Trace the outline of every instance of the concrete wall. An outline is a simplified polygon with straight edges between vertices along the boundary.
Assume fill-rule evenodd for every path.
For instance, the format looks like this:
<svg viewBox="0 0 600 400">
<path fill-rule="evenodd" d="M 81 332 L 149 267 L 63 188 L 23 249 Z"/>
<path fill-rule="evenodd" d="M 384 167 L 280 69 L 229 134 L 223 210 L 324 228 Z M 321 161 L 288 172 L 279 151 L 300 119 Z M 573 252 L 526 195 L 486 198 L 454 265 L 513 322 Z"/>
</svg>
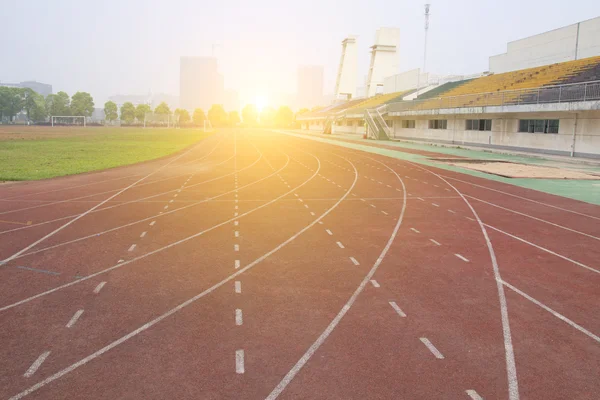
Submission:
<svg viewBox="0 0 600 400">
<path fill-rule="evenodd" d="M 507 43 L 507 52 L 489 58 L 489 71 L 499 73 L 534 67 L 600 55 L 600 17 L 511 42 Z"/>
<path fill-rule="evenodd" d="M 398 28 L 381 28 L 376 31 L 375 43 L 371 48 L 371 58 L 369 71 L 367 81 L 367 97 L 371 97 L 378 93 L 378 88 L 383 92 L 384 78 L 392 75 L 397 71 L 399 62 L 397 50 L 399 42 L 400 32 Z"/>
<path fill-rule="evenodd" d="M 349 95 L 352 99 L 356 96 L 358 61 L 358 53 L 356 40 L 356 36 L 350 36 L 342 41 L 342 52 L 336 80 L 335 97 L 337 99 L 344 95 Z"/>
<path fill-rule="evenodd" d="M 600 111 L 586 111 L 577 114 L 577 125 L 575 121 L 575 113 L 542 113 L 482 115 L 481 114 L 449 116 L 446 130 L 428 129 L 428 122 L 429 118 L 420 116 L 415 117 L 415 129 L 401 128 L 401 120 L 414 118 L 394 118 L 393 131 L 396 138 L 478 146 L 553 154 L 569 155 L 572 148 L 574 130 L 576 125 L 575 145 L 574 150 L 576 156 L 600 158 Z M 559 119 L 559 134 L 552 134 L 518 132 L 520 119 Z M 465 119 L 483 119 L 492 119 L 492 131 L 465 131 Z M 444 117 L 435 117 L 441 119 Z"/>
<path fill-rule="evenodd" d="M 366 133 L 366 129 L 365 125 L 359 127 L 359 120 L 350 120 L 351 125 L 347 125 L 347 121 L 344 121 L 342 125 L 334 125 L 332 131 L 333 133 L 337 133 L 352 134 L 362 135 Z"/>
</svg>

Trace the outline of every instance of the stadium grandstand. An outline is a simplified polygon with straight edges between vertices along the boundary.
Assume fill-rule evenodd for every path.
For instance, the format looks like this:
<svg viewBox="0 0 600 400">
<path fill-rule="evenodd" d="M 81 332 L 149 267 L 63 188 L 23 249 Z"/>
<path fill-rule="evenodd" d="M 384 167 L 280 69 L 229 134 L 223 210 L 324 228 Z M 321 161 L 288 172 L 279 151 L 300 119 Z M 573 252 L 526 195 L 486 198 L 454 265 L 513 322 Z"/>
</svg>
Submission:
<svg viewBox="0 0 600 400">
<path fill-rule="evenodd" d="M 424 80 L 418 69 L 387 79 L 399 83 L 391 90 L 403 89 L 366 98 L 347 101 L 297 117 L 303 129 L 326 133 L 365 135 L 374 139 L 391 139 L 434 142 L 583 157 L 600 158 L 600 17 L 509 43 L 507 53 L 490 57 L 490 70 L 481 74 L 437 79 L 433 82 Z M 564 42 L 572 39 L 573 47 L 565 49 Z M 552 43 L 552 38 L 562 43 Z"/>
</svg>

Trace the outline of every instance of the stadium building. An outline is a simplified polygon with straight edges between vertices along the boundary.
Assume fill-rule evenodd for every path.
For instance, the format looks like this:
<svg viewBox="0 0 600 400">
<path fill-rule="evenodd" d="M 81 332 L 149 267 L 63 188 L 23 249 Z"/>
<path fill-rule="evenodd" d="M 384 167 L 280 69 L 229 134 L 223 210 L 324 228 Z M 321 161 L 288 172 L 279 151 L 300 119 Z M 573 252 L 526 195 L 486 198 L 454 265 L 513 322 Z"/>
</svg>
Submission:
<svg viewBox="0 0 600 400">
<path fill-rule="evenodd" d="M 385 77 L 376 84 L 383 87 L 383 92 L 367 98 L 352 99 L 297 117 L 303 129 L 317 132 L 365 135 L 374 139 L 397 139 L 434 142 L 570 156 L 600 158 L 600 17 L 508 43 L 506 53 L 492 56 L 489 60 L 489 71 L 478 74 L 461 76 L 436 76 L 416 70 Z M 382 35 L 379 31 L 376 40 L 381 40 Z"/>
</svg>

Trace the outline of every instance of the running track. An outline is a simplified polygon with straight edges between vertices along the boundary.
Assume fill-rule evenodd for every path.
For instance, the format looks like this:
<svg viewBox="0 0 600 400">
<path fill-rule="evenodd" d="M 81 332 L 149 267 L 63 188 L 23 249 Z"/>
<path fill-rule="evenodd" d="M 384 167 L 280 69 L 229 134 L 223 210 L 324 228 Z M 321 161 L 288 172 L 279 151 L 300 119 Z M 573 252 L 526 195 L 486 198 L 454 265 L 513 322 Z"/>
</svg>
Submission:
<svg viewBox="0 0 600 400">
<path fill-rule="evenodd" d="M 45 181 L 0 186 L 0 302 L 0 398 L 63 399 L 596 399 L 600 397 L 600 207 L 513 186 L 274 132 L 241 130 L 215 134 L 186 151 L 169 158 L 107 171 Z"/>
</svg>

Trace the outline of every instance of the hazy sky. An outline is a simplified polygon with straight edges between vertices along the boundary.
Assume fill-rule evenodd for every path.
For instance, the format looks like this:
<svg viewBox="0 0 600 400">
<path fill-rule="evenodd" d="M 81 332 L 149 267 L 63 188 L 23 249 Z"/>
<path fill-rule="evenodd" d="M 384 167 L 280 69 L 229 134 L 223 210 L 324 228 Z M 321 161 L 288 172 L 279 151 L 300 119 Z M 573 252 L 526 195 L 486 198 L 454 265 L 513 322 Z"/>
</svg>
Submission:
<svg viewBox="0 0 600 400">
<path fill-rule="evenodd" d="M 399 27 L 401 31 L 400 48 L 400 71 L 421 66 L 423 39 L 423 1 L 391 0 L 336 1 L 234 0 L 215 1 L 189 0 L 0 0 L 0 82 L 35 80 L 52 84 L 55 92 L 64 90 L 71 94 L 78 90 L 91 92 L 98 107 L 112 94 L 143 94 L 151 91 L 179 95 L 179 56 L 184 55 L 211 55 L 214 45 L 227 88 L 238 89 L 243 104 L 260 94 L 295 93 L 297 66 L 304 64 L 325 65 L 325 93 L 332 93 L 341 49 L 340 42 L 348 34 L 359 35 L 359 79 L 366 75 L 369 59 L 368 47 L 372 45 L 376 28 L 387 26 Z M 432 0 L 427 71 L 431 72 L 466 74 L 488 70 L 488 56 L 506 51 L 506 42 L 600 15 L 600 0 L 481 0 Z"/>
</svg>

